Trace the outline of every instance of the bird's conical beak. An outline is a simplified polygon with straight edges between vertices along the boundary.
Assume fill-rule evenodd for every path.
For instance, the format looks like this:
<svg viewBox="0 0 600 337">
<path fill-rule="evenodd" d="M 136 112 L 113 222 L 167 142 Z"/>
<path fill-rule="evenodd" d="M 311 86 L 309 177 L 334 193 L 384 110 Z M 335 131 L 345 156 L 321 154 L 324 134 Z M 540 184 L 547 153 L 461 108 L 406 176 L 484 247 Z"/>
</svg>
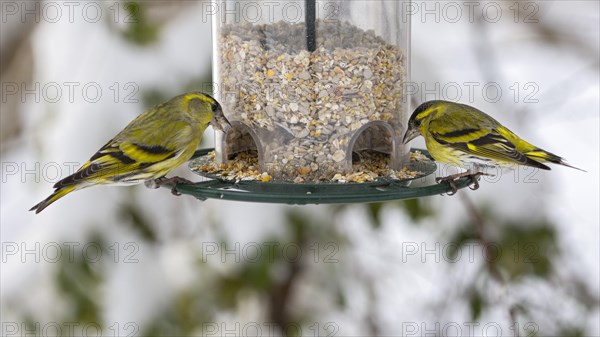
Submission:
<svg viewBox="0 0 600 337">
<path fill-rule="evenodd" d="M 403 140 L 403 144 L 406 144 L 413 139 L 419 136 L 420 135 L 420 131 L 418 129 L 409 127 L 405 134 L 404 135 Z"/>
<path fill-rule="evenodd" d="M 230 123 L 224 115 L 222 109 L 218 108 L 214 113 L 213 118 L 211 122 L 211 125 L 216 129 L 222 131 L 226 133 L 232 125 Z"/>
</svg>

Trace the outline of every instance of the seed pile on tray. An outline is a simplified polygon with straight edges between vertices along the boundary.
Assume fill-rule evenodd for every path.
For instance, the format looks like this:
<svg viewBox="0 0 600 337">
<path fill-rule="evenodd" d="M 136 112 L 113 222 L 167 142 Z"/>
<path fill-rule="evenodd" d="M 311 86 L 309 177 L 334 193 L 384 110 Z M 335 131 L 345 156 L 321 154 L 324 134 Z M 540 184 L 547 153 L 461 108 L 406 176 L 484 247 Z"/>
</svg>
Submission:
<svg viewBox="0 0 600 337">
<path fill-rule="evenodd" d="M 380 135 L 400 139 L 402 121 L 408 118 L 400 114 L 404 109 L 404 84 L 406 73 L 404 50 L 388 43 L 372 31 L 366 31 L 346 22 L 317 20 L 317 49 L 313 52 L 306 51 L 305 24 L 280 21 L 273 24 L 232 24 L 222 27 L 219 39 L 220 62 L 218 66 L 222 104 L 229 119 L 242 122 L 254 130 L 263 148 L 265 169 L 277 179 L 293 181 L 317 181 L 323 177 L 331 179 L 351 170 L 351 159 L 346 157 L 350 139 L 363 126 L 372 121 L 386 121 L 395 129 L 395 135 Z M 253 148 L 253 144 L 235 144 L 237 148 Z"/>
<path fill-rule="evenodd" d="M 358 183 L 371 182 L 378 178 L 389 178 L 399 180 L 409 179 L 417 177 L 422 172 L 412 171 L 405 168 L 398 171 L 389 169 L 389 156 L 378 152 L 368 150 L 355 153 L 357 157 L 353 164 L 353 172 L 346 174 L 337 173 L 330 180 L 321 182 Z M 267 172 L 260 172 L 256 151 L 245 151 L 237 153 L 235 157 L 223 164 L 217 164 L 215 160 L 215 152 L 211 151 L 203 162 L 191 170 L 212 174 L 223 180 L 230 181 L 256 181 L 269 182 L 273 179 Z M 305 178 L 309 173 L 311 169 L 300 167 L 297 171 L 294 183 L 302 183 L 309 182 Z M 428 161 L 430 160 L 426 157 L 417 151 L 410 154 L 410 161 Z"/>
<path fill-rule="evenodd" d="M 224 164 L 218 164 L 215 159 L 216 155 L 214 151 L 209 152 L 207 156 L 207 160 L 198 166 L 191 169 L 195 171 L 213 174 L 226 181 L 256 181 L 269 182 L 273 179 L 268 173 L 259 171 L 258 158 L 256 151 L 251 150 L 237 153 L 233 159 Z"/>
</svg>

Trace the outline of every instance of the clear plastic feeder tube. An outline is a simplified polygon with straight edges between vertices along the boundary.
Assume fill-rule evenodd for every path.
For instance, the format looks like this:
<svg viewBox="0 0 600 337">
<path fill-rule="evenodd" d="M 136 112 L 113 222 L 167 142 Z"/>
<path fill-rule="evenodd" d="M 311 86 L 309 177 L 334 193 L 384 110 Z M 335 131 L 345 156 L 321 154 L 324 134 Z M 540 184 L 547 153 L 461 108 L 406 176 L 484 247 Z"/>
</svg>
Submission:
<svg viewBox="0 0 600 337">
<path fill-rule="evenodd" d="M 353 153 L 370 150 L 389 154 L 391 168 L 400 169 L 408 154 L 408 148 L 400 141 L 406 128 L 408 101 L 405 90 L 409 77 L 409 21 L 404 12 L 408 7 L 407 1 L 387 0 L 313 1 L 247 1 L 219 0 L 212 2 L 214 55 L 213 66 L 214 91 L 233 127 L 228 133 L 217 138 L 217 160 L 225 161 L 240 151 L 256 150 L 260 170 L 279 180 L 311 182 L 329 179 L 337 173 L 348 173 L 352 171 Z"/>
</svg>

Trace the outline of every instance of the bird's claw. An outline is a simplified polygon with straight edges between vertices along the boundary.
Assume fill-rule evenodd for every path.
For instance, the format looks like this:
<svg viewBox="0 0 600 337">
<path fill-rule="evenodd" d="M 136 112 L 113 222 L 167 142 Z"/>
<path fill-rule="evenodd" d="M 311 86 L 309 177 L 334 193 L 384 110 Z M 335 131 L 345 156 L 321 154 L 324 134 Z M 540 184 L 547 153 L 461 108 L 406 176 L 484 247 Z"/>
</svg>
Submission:
<svg viewBox="0 0 600 337">
<path fill-rule="evenodd" d="M 453 176 L 449 176 L 447 177 L 439 177 L 435 179 L 436 181 L 436 183 L 440 183 L 444 182 L 448 183 L 451 189 L 451 193 L 447 193 L 448 197 L 449 196 L 455 195 L 458 190 L 458 189 L 455 183 L 455 179 Z"/>
<path fill-rule="evenodd" d="M 476 190 L 480 188 L 478 181 L 478 174 L 474 174 L 474 175 L 469 176 L 473 184 L 473 187 L 469 186 L 469 189 L 474 190 Z"/>
<path fill-rule="evenodd" d="M 468 177 L 473 185 L 468 188 L 472 190 L 477 190 L 480 186 L 478 180 L 479 177 L 483 175 L 491 175 L 491 174 L 480 172 L 471 173 L 469 172 L 465 172 L 463 173 L 454 174 L 446 177 L 439 177 L 435 179 L 438 184 L 444 182 L 448 183 L 451 189 L 451 193 L 446 194 L 451 196 L 457 193 L 458 189 L 456 185 L 456 180 L 463 177 Z"/>
<path fill-rule="evenodd" d="M 145 183 L 146 187 L 157 188 L 163 185 L 172 185 L 171 192 L 173 195 L 180 196 L 181 194 L 177 189 L 177 184 L 193 184 L 193 182 L 178 176 L 174 176 L 176 177 L 168 178 L 163 177 L 154 180 L 146 181 Z"/>
</svg>

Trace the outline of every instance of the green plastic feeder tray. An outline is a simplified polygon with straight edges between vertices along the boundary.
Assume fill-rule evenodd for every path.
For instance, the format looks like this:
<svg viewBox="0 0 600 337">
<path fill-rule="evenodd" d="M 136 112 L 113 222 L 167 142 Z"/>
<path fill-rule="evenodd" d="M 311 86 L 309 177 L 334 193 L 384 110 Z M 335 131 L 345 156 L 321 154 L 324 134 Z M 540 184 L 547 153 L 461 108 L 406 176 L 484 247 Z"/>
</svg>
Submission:
<svg viewBox="0 0 600 337">
<path fill-rule="evenodd" d="M 447 193 L 452 191 L 451 185 L 446 182 L 424 186 L 410 187 L 411 181 L 427 176 L 435 172 L 437 167 L 434 161 L 412 161 L 408 168 L 412 171 L 417 171 L 422 173 L 414 178 L 401 180 L 382 178 L 373 182 L 363 183 L 302 183 L 298 184 L 291 182 L 229 181 L 223 180 L 212 174 L 194 171 L 209 180 L 191 184 L 177 184 L 177 191 L 183 194 L 191 195 L 200 200 L 215 199 L 253 202 L 306 205 L 304 204 L 312 204 L 363 203 L 411 199 Z M 199 163 L 207 161 L 205 156 L 214 149 L 203 149 L 197 151 L 189 165 L 191 167 L 197 167 Z M 454 181 L 458 190 L 469 186 L 472 182 L 470 178 L 466 177 Z M 424 154 L 429 157 L 428 151 L 418 150 Z M 416 150 L 411 148 L 411 152 Z"/>
</svg>

